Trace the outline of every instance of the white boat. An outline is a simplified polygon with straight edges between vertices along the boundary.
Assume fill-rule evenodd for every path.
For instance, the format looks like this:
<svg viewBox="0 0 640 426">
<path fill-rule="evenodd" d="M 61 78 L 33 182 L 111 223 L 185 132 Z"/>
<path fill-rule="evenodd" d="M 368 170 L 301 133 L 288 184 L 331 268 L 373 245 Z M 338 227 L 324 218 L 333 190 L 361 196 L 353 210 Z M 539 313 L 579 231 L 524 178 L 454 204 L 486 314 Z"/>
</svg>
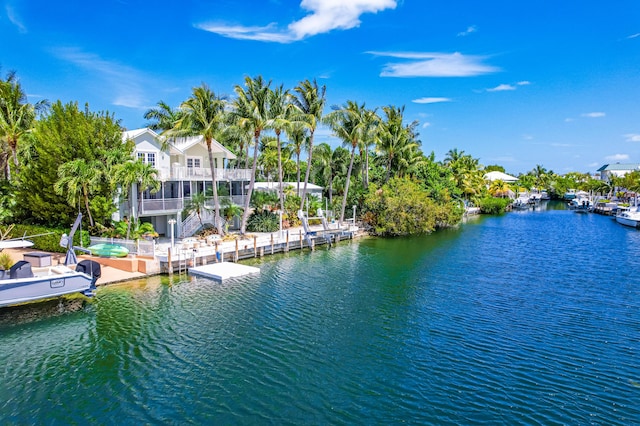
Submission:
<svg viewBox="0 0 640 426">
<path fill-rule="evenodd" d="M 31 263 L 23 260 L 16 263 L 8 270 L 0 270 L 0 307 L 55 297 L 78 292 L 91 295 L 95 289 L 95 282 L 100 276 L 100 265 L 96 262 L 89 260 L 84 260 L 77 264 L 75 270 L 63 265 L 47 267 L 32 267 Z"/>
<path fill-rule="evenodd" d="M 563 196 L 563 199 L 567 201 L 572 200 L 575 198 L 576 198 L 576 193 L 575 189 L 567 189 Z"/>
<path fill-rule="evenodd" d="M 632 227 L 636 228 L 640 228 L 640 212 L 637 207 L 633 210 L 625 210 L 621 211 L 616 214 L 615 218 L 617 222 L 623 225 Z"/>
<path fill-rule="evenodd" d="M 530 202 L 530 198 L 529 194 L 525 193 L 521 194 L 520 194 L 518 198 L 516 198 L 512 204 L 512 208 L 518 210 L 525 210 L 530 208 L 532 203 Z"/>
<path fill-rule="evenodd" d="M 568 202 L 568 207 L 569 209 L 579 213 L 591 212 L 594 208 L 593 203 L 588 193 L 583 191 L 580 191 L 575 194 L 575 198 Z"/>
<path fill-rule="evenodd" d="M 55 297 L 78 292 L 91 296 L 95 290 L 95 283 L 101 275 L 101 268 L 99 263 L 89 260 L 78 262 L 74 252 L 78 248 L 72 246 L 73 234 L 77 228 L 82 215 L 79 215 L 69 237 L 64 234 L 60 244 L 64 241 L 67 251 L 65 265 L 49 266 L 34 266 L 27 260 L 18 261 L 8 270 L 0 270 L 0 307 Z M 26 239 L 16 240 L 0 241 L 0 250 L 7 248 L 29 247 L 34 244 Z M 68 267 L 76 263 L 75 269 Z"/>
</svg>

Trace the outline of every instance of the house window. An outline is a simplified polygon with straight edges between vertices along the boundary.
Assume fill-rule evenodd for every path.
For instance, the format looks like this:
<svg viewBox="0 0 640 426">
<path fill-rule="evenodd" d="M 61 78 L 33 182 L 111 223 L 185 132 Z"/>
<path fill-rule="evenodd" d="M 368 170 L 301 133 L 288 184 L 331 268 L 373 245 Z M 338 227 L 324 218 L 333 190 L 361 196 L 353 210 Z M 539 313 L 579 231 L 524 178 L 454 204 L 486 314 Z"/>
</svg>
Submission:
<svg viewBox="0 0 640 426">
<path fill-rule="evenodd" d="M 145 163 L 151 164 L 152 168 L 156 166 L 156 162 L 155 159 L 156 157 L 154 152 L 138 152 L 137 155 L 137 159 Z"/>
<path fill-rule="evenodd" d="M 201 166 L 201 158 L 191 157 L 189 158 L 187 158 L 187 167 L 190 168 L 200 168 Z"/>
</svg>

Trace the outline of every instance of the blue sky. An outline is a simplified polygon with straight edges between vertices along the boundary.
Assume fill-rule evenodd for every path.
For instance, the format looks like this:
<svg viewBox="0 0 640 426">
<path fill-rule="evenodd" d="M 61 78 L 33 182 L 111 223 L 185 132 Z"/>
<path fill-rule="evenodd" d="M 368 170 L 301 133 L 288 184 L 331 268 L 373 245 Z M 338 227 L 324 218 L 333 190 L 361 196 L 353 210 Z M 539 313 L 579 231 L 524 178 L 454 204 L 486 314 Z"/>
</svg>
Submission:
<svg viewBox="0 0 640 426">
<path fill-rule="evenodd" d="M 260 76 L 291 88 L 303 79 L 316 79 L 327 86 L 327 107 L 353 99 L 371 108 L 387 105 L 405 106 L 407 121 L 419 120 L 423 151 L 441 160 L 452 147 L 479 158 L 482 165 L 501 164 L 510 173 L 526 172 L 539 164 L 560 174 L 570 171 L 592 172 L 605 163 L 640 162 L 640 0 L 595 1 L 591 0 L 536 1 L 454 0 L 448 2 L 423 0 L 358 0 L 166 1 L 104 0 L 97 6 L 91 1 L 5 0 L 0 11 L 0 73 L 15 70 L 31 101 L 43 99 L 89 103 L 91 110 L 113 112 L 127 130 L 145 126 L 144 112 L 161 100 L 175 107 L 189 96 L 193 87 L 205 82 L 218 94 L 232 96 L 234 85 L 242 84 L 245 76 Z M 328 142 L 334 147 L 340 144 L 326 128 L 318 133 L 317 142 Z"/>
</svg>

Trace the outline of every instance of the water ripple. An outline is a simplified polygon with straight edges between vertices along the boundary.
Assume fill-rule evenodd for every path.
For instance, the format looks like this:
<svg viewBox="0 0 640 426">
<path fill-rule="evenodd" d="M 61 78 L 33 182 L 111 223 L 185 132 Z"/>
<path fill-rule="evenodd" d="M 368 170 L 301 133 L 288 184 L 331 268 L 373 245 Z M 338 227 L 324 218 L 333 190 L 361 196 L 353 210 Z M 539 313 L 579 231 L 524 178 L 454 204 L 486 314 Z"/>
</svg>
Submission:
<svg viewBox="0 0 640 426">
<path fill-rule="evenodd" d="M 155 278 L 101 289 L 93 306 L 82 312 L 0 330 L 0 361 L 4 380 L 0 385 L 0 419 L 3 423 L 258 424 L 634 424 L 640 421 L 640 370 L 638 366 L 640 325 L 640 232 L 618 226 L 608 218 L 556 210 L 482 218 L 459 228 L 420 238 L 345 242 L 332 249 L 290 253 L 253 261 L 262 271 L 259 279 L 252 277 L 222 284 L 185 276 Z"/>
</svg>

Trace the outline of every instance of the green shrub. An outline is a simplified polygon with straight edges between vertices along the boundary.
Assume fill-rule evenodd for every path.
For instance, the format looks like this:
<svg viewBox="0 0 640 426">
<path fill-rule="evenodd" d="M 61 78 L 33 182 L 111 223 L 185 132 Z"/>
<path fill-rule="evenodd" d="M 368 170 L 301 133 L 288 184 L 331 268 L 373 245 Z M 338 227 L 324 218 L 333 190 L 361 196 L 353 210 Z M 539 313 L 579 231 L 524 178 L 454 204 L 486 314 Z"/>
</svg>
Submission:
<svg viewBox="0 0 640 426">
<path fill-rule="evenodd" d="M 502 198 L 486 197 L 477 201 L 476 203 L 480 209 L 481 213 L 486 214 L 494 215 L 504 213 L 507 207 L 511 202 L 511 200 L 507 198 Z"/>
<path fill-rule="evenodd" d="M 370 227 L 372 233 L 382 236 L 401 236 L 430 233 L 436 229 L 437 216 L 444 217 L 438 210 L 438 206 L 418 184 L 406 178 L 393 178 L 379 189 L 375 184 L 371 184 L 364 204 L 362 220 Z"/>
<path fill-rule="evenodd" d="M 259 210 L 252 213 L 249 217 L 247 221 L 247 230 L 251 232 L 274 232 L 279 230 L 279 217 L 278 215 L 267 210 Z"/>
<path fill-rule="evenodd" d="M 11 256 L 7 253 L 0 253 L 0 269 L 7 270 L 9 270 L 13 264 L 13 260 Z"/>
<path fill-rule="evenodd" d="M 60 246 L 60 241 L 62 234 L 69 233 L 70 229 L 64 229 L 47 228 L 42 226 L 32 225 L 26 225 L 16 224 L 7 238 L 20 238 L 24 236 L 30 237 L 28 239 L 35 244 L 32 248 L 48 252 L 55 252 L 62 253 L 66 252 L 66 248 Z M 84 231 L 77 230 L 74 236 L 74 245 L 86 247 L 90 245 L 90 239 L 88 231 Z M 81 234 L 83 245 L 80 244 Z"/>
</svg>

